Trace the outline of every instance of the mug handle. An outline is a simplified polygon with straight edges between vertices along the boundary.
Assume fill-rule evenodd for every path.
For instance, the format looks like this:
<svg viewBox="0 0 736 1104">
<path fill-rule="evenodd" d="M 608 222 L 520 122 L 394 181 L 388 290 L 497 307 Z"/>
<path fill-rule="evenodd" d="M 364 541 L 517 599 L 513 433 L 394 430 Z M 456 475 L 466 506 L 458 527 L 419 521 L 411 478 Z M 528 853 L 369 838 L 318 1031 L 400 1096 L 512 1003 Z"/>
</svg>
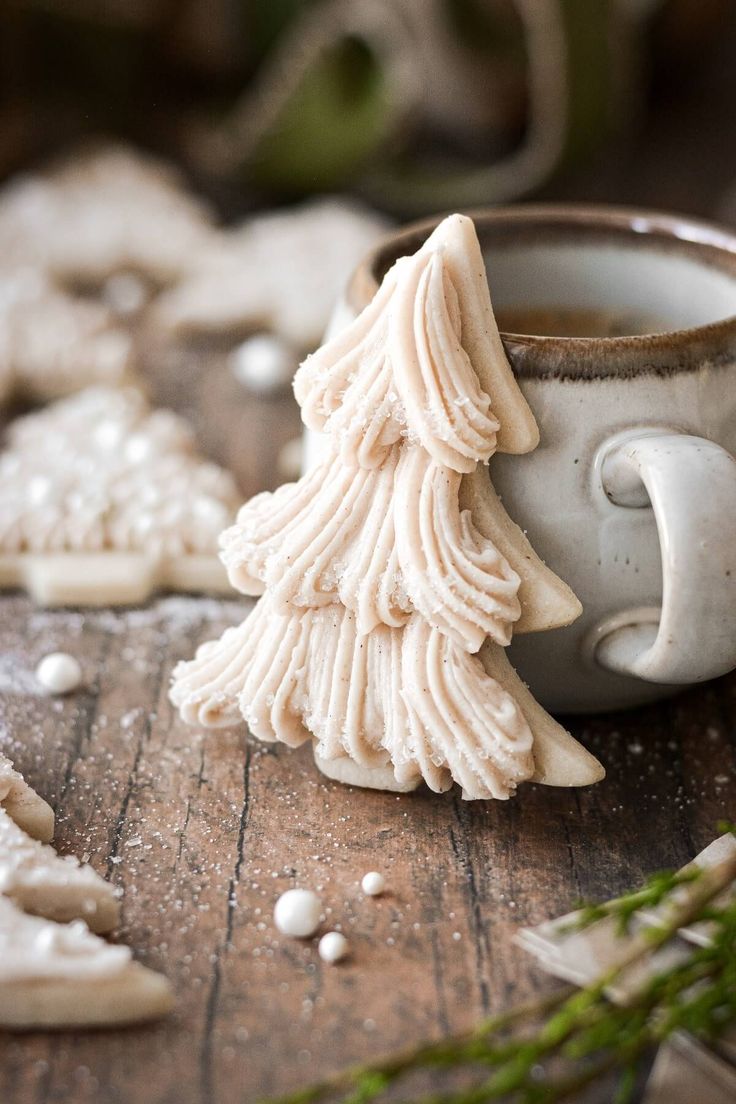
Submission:
<svg viewBox="0 0 736 1104">
<path fill-rule="evenodd" d="M 701 682 L 723 674 L 736 667 L 736 460 L 716 443 L 669 428 L 654 427 L 620 433 L 603 448 L 598 468 L 604 492 L 614 504 L 627 509 L 652 506 L 657 526 L 662 558 L 663 593 L 661 610 L 634 610 L 618 614 L 608 627 L 602 625 L 595 651 L 596 661 L 607 670 L 653 682 L 676 685 Z"/>
</svg>

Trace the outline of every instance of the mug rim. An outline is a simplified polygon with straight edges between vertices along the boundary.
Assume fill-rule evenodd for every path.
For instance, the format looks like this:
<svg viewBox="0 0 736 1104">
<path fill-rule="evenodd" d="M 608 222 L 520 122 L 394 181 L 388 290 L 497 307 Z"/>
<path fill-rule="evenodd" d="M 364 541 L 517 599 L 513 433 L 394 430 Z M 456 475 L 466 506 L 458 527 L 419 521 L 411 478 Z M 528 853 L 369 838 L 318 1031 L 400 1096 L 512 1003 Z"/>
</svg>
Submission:
<svg viewBox="0 0 736 1104">
<path fill-rule="evenodd" d="M 589 379 L 613 376 L 619 378 L 641 374 L 669 375 L 700 368 L 706 360 L 710 364 L 736 362 L 736 313 L 708 324 L 647 334 L 581 337 L 500 332 L 502 340 L 518 377 Z M 494 230 L 498 234 L 528 233 L 535 229 L 552 234 L 571 230 L 597 237 L 613 237 L 641 245 L 647 242 L 685 254 L 732 276 L 736 290 L 736 233 L 709 220 L 655 209 L 603 204 L 568 203 L 539 203 L 479 208 L 461 212 L 474 220 L 483 250 L 485 236 Z M 345 291 L 348 306 L 358 314 L 373 297 L 385 272 L 398 257 L 415 252 L 446 214 L 414 221 L 383 236 L 367 253 L 352 274 Z"/>
</svg>

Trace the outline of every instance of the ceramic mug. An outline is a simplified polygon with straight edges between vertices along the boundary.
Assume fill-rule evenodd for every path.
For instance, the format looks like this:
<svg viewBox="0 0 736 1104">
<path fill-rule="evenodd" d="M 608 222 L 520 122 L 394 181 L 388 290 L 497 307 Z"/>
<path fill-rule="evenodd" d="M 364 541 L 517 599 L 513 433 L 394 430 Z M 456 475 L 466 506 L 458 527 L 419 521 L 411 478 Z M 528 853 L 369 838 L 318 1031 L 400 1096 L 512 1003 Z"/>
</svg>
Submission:
<svg viewBox="0 0 736 1104">
<path fill-rule="evenodd" d="M 535 549 L 578 594 L 585 612 L 566 629 L 513 637 L 509 659 L 548 710 L 581 712 L 625 708 L 669 695 L 678 687 L 715 677 L 736 667 L 736 463 L 730 453 L 736 451 L 736 237 L 713 225 L 681 217 L 618 208 L 540 205 L 472 212 L 485 258 L 491 294 L 506 352 L 540 427 L 541 445 L 527 456 L 497 455 L 491 459 L 490 475 L 510 515 L 527 533 Z M 363 310 L 396 257 L 416 251 L 437 221 L 413 225 L 384 239 L 355 272 L 333 319 L 333 330 Z M 318 442 L 312 437 L 306 453 L 314 453 Z"/>
</svg>

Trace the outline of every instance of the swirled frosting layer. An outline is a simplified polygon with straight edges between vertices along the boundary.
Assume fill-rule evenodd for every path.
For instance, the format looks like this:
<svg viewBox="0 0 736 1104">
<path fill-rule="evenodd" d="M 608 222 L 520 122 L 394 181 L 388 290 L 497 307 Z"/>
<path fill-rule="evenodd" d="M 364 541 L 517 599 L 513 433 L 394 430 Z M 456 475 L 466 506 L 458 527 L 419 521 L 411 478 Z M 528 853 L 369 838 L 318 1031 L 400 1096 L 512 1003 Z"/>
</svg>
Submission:
<svg viewBox="0 0 736 1104">
<path fill-rule="evenodd" d="M 194 660 L 177 666 L 171 697 L 187 722 L 215 726 L 231 724 L 242 715 L 256 738 L 297 746 L 314 735 L 320 756 L 330 759 L 346 755 L 364 767 L 392 764 L 398 782 L 421 776 L 434 791 L 443 791 L 456 781 L 467 798 L 509 798 L 519 783 L 533 775 L 532 733 L 517 703 L 484 669 L 480 661 L 414 614 L 402 630 L 380 626 L 364 637 L 357 632 L 355 614 L 338 605 L 281 615 L 265 597 L 241 626 L 228 630 L 219 641 L 202 645 Z"/>
<path fill-rule="evenodd" d="M 429 243 L 413 257 L 398 260 L 371 303 L 356 320 L 304 362 L 295 376 L 294 387 L 304 422 L 311 428 L 329 433 L 343 463 L 379 467 L 393 445 L 403 438 L 421 445 L 436 462 L 465 473 L 494 454 L 499 424 L 462 343 L 461 318 L 457 293 L 440 244 L 430 248 Z"/>
<path fill-rule="evenodd" d="M 504 645 L 510 642 L 512 624 L 521 615 L 518 597 L 519 577 L 490 541 L 482 537 L 475 528 L 470 510 L 461 510 L 458 499 L 462 475 L 433 460 L 422 448 L 406 444 L 392 450 L 378 468 L 346 467 L 340 458 L 331 457 L 297 482 L 254 498 L 241 509 L 236 523 L 221 538 L 222 558 L 233 586 L 249 595 L 269 591 L 274 607 L 286 613 L 290 604 L 304 609 L 339 601 L 356 615 L 357 632 L 367 633 L 380 624 L 396 628 L 406 623 L 413 610 L 467 651 L 476 652 L 487 636 Z"/>
</svg>

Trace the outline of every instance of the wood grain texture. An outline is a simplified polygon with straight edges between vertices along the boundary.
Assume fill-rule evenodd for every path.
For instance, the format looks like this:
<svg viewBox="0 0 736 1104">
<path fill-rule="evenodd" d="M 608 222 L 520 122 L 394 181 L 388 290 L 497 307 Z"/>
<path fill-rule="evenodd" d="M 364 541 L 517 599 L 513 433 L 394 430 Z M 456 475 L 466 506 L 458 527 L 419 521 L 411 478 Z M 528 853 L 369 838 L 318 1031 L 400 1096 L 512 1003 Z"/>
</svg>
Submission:
<svg viewBox="0 0 736 1104">
<path fill-rule="evenodd" d="M 243 1104 L 292 1088 L 350 1062 L 468 1025 L 551 984 L 511 942 L 517 928 L 563 911 L 580 897 L 603 898 L 626 888 L 655 867 L 681 864 L 714 837 L 716 821 L 736 808 L 735 678 L 727 678 L 645 711 L 571 724 L 574 732 L 605 762 L 609 778 L 591 791 L 561 791 L 526 785 L 510 803 L 463 803 L 456 794 L 395 796 L 352 790 L 326 781 L 315 771 L 309 752 L 253 745 L 240 730 L 209 732 L 184 727 L 166 699 L 173 663 L 243 616 L 247 603 L 162 596 L 143 610 L 36 611 L 23 595 L 0 598 L 0 744 L 57 812 L 56 844 L 62 852 L 89 855 L 95 868 L 125 889 L 120 939 L 130 943 L 142 961 L 172 978 L 177 1013 L 161 1024 L 122 1031 L 0 1037 L 0 1102 L 11 1104 Z M 245 496 L 279 481 L 274 468 L 276 452 L 299 428 L 292 399 L 255 401 L 235 382 L 217 350 L 155 350 L 149 344 L 148 371 L 155 399 L 191 413 L 206 451 L 235 469 Z M 297 884 L 320 889 L 330 925 L 340 925 L 351 940 L 351 958 L 335 968 L 320 963 L 314 941 L 287 940 L 274 931 L 271 909 L 280 891 Z M 30 675 L 42 654 L 59 649 L 73 652 L 84 665 L 84 689 L 66 699 L 40 697 Z M 364 899 L 358 890 L 361 875 L 374 867 L 385 872 L 391 890 L 381 899 Z"/>
</svg>

